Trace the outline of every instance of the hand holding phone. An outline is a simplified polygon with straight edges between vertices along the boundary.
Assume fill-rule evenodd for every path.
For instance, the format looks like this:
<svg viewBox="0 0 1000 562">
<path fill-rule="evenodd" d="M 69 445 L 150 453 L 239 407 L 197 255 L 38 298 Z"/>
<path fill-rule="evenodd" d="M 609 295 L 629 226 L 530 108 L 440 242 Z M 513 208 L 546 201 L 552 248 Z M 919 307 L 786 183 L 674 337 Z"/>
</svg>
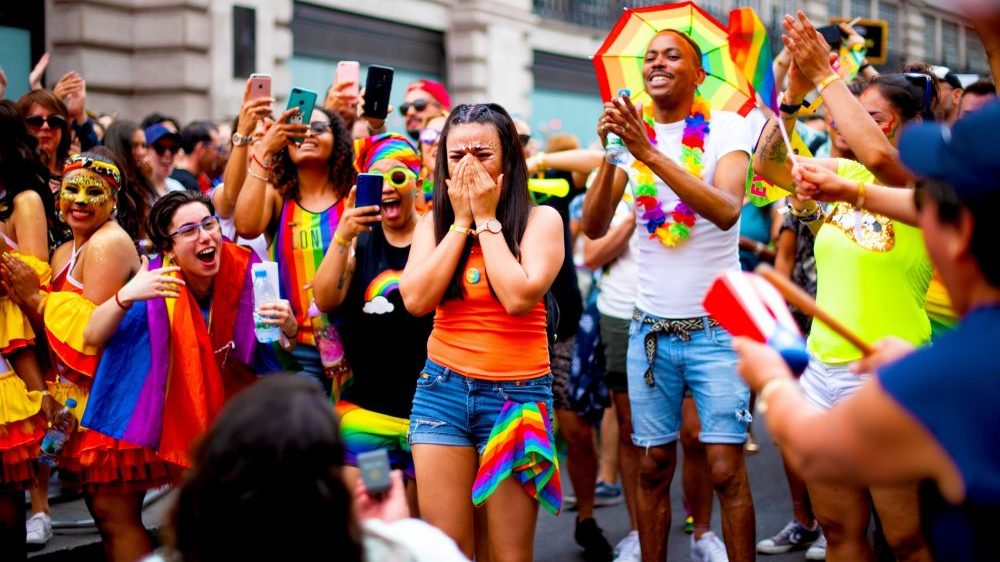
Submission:
<svg viewBox="0 0 1000 562">
<path fill-rule="evenodd" d="M 388 454 L 385 449 L 379 449 L 363 453 L 357 456 L 358 467 L 361 473 L 362 480 L 369 495 L 373 497 L 378 498 L 390 489 L 392 483 L 390 478 L 391 468 L 389 463 Z"/>
<path fill-rule="evenodd" d="M 337 67 L 335 79 L 335 84 L 339 85 L 350 84 L 339 92 L 342 95 L 351 97 L 353 103 L 356 103 L 360 92 L 360 65 L 358 61 L 340 61 Z"/>
<path fill-rule="evenodd" d="M 355 208 L 371 206 L 381 206 L 384 177 L 379 174 L 363 173 L 357 175 L 356 184 L 357 188 Z"/>
<path fill-rule="evenodd" d="M 261 98 L 271 98 L 271 76 L 268 74 L 259 74 L 255 73 L 250 76 L 249 81 L 249 91 L 248 100 L 253 100 Z"/>
<path fill-rule="evenodd" d="M 286 123 L 293 124 L 309 124 L 311 119 L 311 115 L 314 109 L 317 97 L 316 92 L 307 89 L 295 87 L 290 92 L 287 109 L 298 108 L 299 112 L 292 115 L 286 120 Z M 302 142 L 303 137 L 298 137 L 291 139 L 297 143 Z"/>
<path fill-rule="evenodd" d="M 366 81 L 363 110 L 365 116 L 370 118 L 384 120 L 387 116 L 394 72 L 394 68 L 378 65 L 371 65 L 368 70 Z"/>
</svg>

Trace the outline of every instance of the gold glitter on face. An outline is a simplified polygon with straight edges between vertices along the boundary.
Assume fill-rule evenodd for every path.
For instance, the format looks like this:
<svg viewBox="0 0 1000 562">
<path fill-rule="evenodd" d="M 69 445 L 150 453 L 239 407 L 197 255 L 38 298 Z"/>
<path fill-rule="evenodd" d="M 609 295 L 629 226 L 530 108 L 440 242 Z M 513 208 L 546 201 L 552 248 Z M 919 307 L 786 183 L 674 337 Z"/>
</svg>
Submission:
<svg viewBox="0 0 1000 562">
<path fill-rule="evenodd" d="M 64 179 L 59 194 L 60 200 L 70 204 L 85 206 L 105 207 L 111 200 L 111 188 L 92 172 L 81 171 L 68 174 Z"/>
</svg>

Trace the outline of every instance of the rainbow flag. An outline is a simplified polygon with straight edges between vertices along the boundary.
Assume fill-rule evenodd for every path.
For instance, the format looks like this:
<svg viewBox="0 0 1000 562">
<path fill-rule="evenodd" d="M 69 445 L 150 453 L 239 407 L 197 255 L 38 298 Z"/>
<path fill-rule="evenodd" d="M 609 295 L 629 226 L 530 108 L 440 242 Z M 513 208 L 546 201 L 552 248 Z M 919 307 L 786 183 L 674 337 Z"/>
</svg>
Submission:
<svg viewBox="0 0 1000 562">
<path fill-rule="evenodd" d="M 562 497 L 558 460 L 553 444 L 553 433 L 546 404 L 542 402 L 522 404 L 507 400 L 504 405 L 494 425 L 482 456 L 480 467 L 473 487 L 472 498 L 475 506 L 482 505 L 506 477 L 512 476 L 518 480 L 528 495 L 535 499 L 549 512 L 558 515 L 561 509 Z"/>
<path fill-rule="evenodd" d="M 254 331 L 251 264 L 260 260 L 252 250 L 227 242 L 222 244 L 220 270 L 215 279 L 215 291 L 210 311 L 212 330 L 210 334 L 197 301 L 183 286 L 177 299 L 157 299 L 133 304 L 101 354 L 88 403 L 81 424 L 87 428 L 128 443 L 153 449 L 166 461 L 186 467 L 191 465 L 188 454 L 193 441 L 208 429 L 221 409 L 227 394 L 226 374 L 237 362 L 250 366 L 257 347 Z M 150 264 L 150 270 L 164 267 L 163 258 L 158 256 Z"/>
<path fill-rule="evenodd" d="M 765 26 L 751 7 L 742 7 L 731 11 L 729 25 L 729 52 L 736 66 L 743 74 L 763 101 L 774 113 L 778 113 L 777 91 L 772 67 L 773 57 L 770 43 Z"/>
</svg>

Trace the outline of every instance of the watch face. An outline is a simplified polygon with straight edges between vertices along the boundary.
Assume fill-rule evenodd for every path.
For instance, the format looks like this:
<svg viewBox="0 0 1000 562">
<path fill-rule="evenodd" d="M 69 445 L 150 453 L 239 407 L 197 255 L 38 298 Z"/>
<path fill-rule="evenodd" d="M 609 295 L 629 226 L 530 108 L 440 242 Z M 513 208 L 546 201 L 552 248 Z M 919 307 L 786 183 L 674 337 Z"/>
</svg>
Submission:
<svg viewBox="0 0 1000 562">
<path fill-rule="evenodd" d="M 240 146 L 247 143 L 251 140 L 251 136 L 245 136 L 241 135 L 237 132 L 234 132 L 232 138 L 232 145 Z"/>
<path fill-rule="evenodd" d="M 491 220 L 486 223 L 487 230 L 495 234 L 501 232 L 502 228 L 501 223 L 497 220 Z"/>
</svg>

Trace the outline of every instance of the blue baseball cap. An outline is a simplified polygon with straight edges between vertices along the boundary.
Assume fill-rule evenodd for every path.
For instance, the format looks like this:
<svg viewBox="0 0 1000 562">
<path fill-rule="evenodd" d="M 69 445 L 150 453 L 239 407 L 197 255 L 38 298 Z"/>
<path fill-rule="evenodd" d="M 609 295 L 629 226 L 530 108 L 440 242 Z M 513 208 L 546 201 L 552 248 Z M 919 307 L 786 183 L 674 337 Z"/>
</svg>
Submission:
<svg viewBox="0 0 1000 562">
<path fill-rule="evenodd" d="M 172 131 L 162 124 L 156 123 L 145 128 L 146 143 L 151 146 L 158 141 L 164 138 L 170 138 L 179 143 L 181 139 L 180 135 L 177 133 Z"/>
<path fill-rule="evenodd" d="M 944 180 L 950 184 L 961 201 L 965 202 L 1000 192 L 1000 159 L 997 155 L 994 139 L 1000 128 L 1000 99 L 957 121 L 951 126 L 934 123 L 922 123 L 905 128 L 899 143 L 900 156 L 904 164 L 918 176 Z"/>
</svg>

